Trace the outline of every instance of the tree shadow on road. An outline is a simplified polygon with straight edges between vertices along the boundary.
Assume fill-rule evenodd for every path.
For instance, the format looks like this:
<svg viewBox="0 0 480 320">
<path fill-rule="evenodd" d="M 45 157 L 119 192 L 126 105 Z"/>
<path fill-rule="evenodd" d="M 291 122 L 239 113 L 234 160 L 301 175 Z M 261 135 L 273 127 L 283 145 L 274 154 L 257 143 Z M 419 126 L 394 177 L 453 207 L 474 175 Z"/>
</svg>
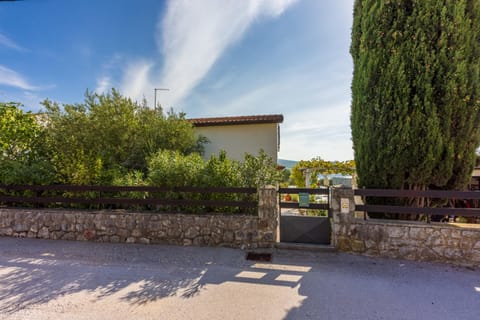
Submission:
<svg viewBox="0 0 480 320">
<path fill-rule="evenodd" d="M 45 304 L 60 297 L 85 291 L 93 294 L 99 299 L 115 295 L 121 300 L 134 304 L 143 304 L 167 297 L 177 295 L 187 299 L 199 293 L 204 284 L 199 282 L 209 263 L 215 260 L 216 252 L 209 249 L 203 257 L 195 253 L 193 248 L 164 246 L 123 245 L 96 243 L 86 243 L 24 239 L 0 238 L 2 250 L 0 257 L 0 314 L 13 313 L 37 304 Z M 234 249 L 228 252 L 235 259 L 240 258 Z"/>
<path fill-rule="evenodd" d="M 133 305 L 142 305 L 168 297 L 176 296 L 185 299 L 190 299 L 200 294 L 206 285 L 220 285 L 226 282 L 279 286 L 295 288 L 307 270 L 286 265 L 278 265 L 245 260 L 245 253 L 240 250 L 221 248 L 208 248 L 165 246 L 161 245 L 155 246 L 78 242 L 54 241 L 49 240 L 0 238 L 0 314 L 11 314 L 30 307 L 52 303 L 59 297 L 85 292 L 99 300 L 111 297 Z"/>
<path fill-rule="evenodd" d="M 323 261 L 319 260 L 312 268 L 311 272 L 305 274 L 299 283 L 298 294 L 305 298 L 300 305 L 291 309 L 285 318 L 286 320 L 307 319 L 421 319 L 477 319 L 480 312 L 480 294 L 474 292 L 475 285 L 480 285 L 480 280 L 478 272 L 463 268 L 453 267 L 447 265 L 356 256 L 345 254 L 337 254 Z"/>
<path fill-rule="evenodd" d="M 190 299 L 202 294 L 207 286 L 234 285 L 253 284 L 255 289 L 260 285 L 286 289 L 288 299 L 297 299 L 294 303 L 284 306 L 285 319 L 340 319 L 379 318 L 397 319 L 410 318 L 444 318 L 448 315 L 454 315 L 458 319 L 469 319 L 469 315 L 480 313 L 480 282 L 477 271 L 438 265 L 377 259 L 339 254 L 276 252 L 272 263 L 247 261 L 243 251 L 220 248 L 211 248 L 135 245 L 0 238 L 0 315 L 9 315 L 36 305 L 55 304 L 55 300 L 65 296 L 86 293 L 96 301 L 113 298 L 114 303 L 120 301 L 136 306 L 147 304 L 168 297 Z"/>
</svg>

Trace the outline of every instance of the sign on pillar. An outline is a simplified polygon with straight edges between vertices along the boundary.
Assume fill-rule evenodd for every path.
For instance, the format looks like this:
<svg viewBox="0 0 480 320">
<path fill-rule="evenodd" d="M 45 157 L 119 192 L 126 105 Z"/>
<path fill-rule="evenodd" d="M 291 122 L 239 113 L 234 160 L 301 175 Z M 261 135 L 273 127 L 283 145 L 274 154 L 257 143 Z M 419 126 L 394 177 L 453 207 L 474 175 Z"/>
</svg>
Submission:
<svg viewBox="0 0 480 320">
<path fill-rule="evenodd" d="M 349 207 L 349 202 L 350 202 L 348 198 L 341 198 L 341 213 L 349 213 L 350 208 Z"/>
</svg>

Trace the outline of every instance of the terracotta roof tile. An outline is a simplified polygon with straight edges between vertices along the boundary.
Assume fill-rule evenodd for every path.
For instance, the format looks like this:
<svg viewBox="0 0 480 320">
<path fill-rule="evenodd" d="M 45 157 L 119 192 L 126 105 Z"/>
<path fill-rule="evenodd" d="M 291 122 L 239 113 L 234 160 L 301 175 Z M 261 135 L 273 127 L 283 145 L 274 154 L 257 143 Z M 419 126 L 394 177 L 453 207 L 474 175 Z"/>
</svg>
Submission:
<svg viewBox="0 0 480 320">
<path fill-rule="evenodd" d="M 236 125 L 250 124 L 273 123 L 283 123 L 283 115 L 278 114 L 276 115 L 257 115 L 243 116 L 223 117 L 201 118 L 188 119 L 193 125 L 197 127 L 208 126 L 213 126 Z"/>
</svg>

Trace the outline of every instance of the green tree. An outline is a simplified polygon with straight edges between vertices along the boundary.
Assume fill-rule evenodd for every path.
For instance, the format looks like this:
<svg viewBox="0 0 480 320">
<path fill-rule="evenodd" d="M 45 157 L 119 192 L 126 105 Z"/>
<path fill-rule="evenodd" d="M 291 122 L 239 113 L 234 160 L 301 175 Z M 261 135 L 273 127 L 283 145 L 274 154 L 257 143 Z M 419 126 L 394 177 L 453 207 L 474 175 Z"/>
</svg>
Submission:
<svg viewBox="0 0 480 320">
<path fill-rule="evenodd" d="M 356 0 L 354 7 L 351 50 L 354 66 L 352 89 L 351 130 L 359 185 L 371 188 L 401 188 L 421 190 L 427 188 L 462 189 L 468 181 L 475 162 L 475 149 L 479 146 L 480 68 L 480 0 Z"/>
<path fill-rule="evenodd" d="M 35 119 L 35 115 L 30 112 L 25 113 L 20 109 L 21 105 L 17 103 L 0 103 L 0 155 L 3 160 L 21 160 L 33 156 L 32 154 L 34 145 L 41 133 L 42 129 Z"/>
<path fill-rule="evenodd" d="M 194 151 L 201 152 L 204 140 L 195 136 L 192 125 L 185 119 L 185 114 L 177 114 L 171 111 L 166 114 L 160 109 L 152 110 L 147 107 L 145 102 L 141 105 L 121 95 L 114 88 L 111 93 L 104 94 L 86 93 L 84 104 L 64 105 L 62 109 L 58 103 L 47 100 L 42 103 L 46 107 L 47 125 L 47 149 L 57 172 L 57 181 L 63 183 L 86 184 L 108 184 L 129 172 L 135 170 L 147 173 L 147 158 L 160 150 L 176 150 L 182 154 L 186 154 Z"/>
<path fill-rule="evenodd" d="M 277 165 L 272 158 L 267 155 L 264 150 L 260 150 L 259 154 L 256 156 L 246 153 L 245 153 L 243 161 L 241 165 L 242 186 L 247 187 L 255 187 L 259 188 L 268 185 L 275 185 L 282 180 L 282 176 L 281 171 L 277 170 Z"/>
<path fill-rule="evenodd" d="M 280 182 L 282 187 L 286 187 L 290 185 L 293 181 L 291 177 L 291 172 L 289 169 L 285 168 L 281 170 L 281 182 Z"/>
<path fill-rule="evenodd" d="M 240 162 L 227 158 L 227 155 L 225 151 L 221 151 L 218 156 L 213 154 L 208 161 L 206 161 L 202 174 L 201 181 L 201 185 L 206 187 L 241 186 L 241 166 Z"/>
<path fill-rule="evenodd" d="M 43 145 L 44 128 L 41 124 L 41 115 L 35 115 L 30 112 L 23 112 L 19 103 L 0 103 L 0 184 L 47 184 L 52 180 L 51 168 L 48 161 L 44 156 L 42 147 Z"/>
<path fill-rule="evenodd" d="M 281 173 L 277 170 L 272 159 L 262 152 L 256 157 L 246 153 L 244 162 L 228 159 L 226 151 L 221 151 L 218 156 L 213 154 L 206 162 L 197 152 L 185 155 L 177 151 L 162 150 L 149 158 L 147 183 L 154 186 L 175 187 L 193 186 L 198 187 L 260 187 L 270 184 L 277 184 L 281 178 Z M 252 200 L 250 196 L 240 193 L 239 194 L 210 192 L 206 194 L 167 192 L 163 192 L 162 197 L 169 199 L 222 200 L 234 201 L 239 200 Z M 243 210 L 226 207 L 206 208 L 213 212 L 251 212 L 251 210 Z M 182 208 L 188 212 L 195 212 L 206 209 L 198 206 Z M 168 206 L 163 206 L 164 211 L 172 209 Z"/>
<path fill-rule="evenodd" d="M 156 186 L 195 186 L 218 187 L 261 187 L 271 184 L 275 184 L 281 181 L 281 171 L 276 170 L 276 165 L 271 158 L 266 155 L 263 151 L 257 156 L 246 154 L 243 162 L 236 161 L 228 158 L 225 151 L 221 151 L 218 156 L 212 155 L 210 159 L 206 161 L 197 153 L 193 153 L 185 155 L 177 151 L 161 150 L 149 158 L 148 165 L 148 184 Z"/>
<path fill-rule="evenodd" d="M 178 151 L 166 150 L 160 150 L 149 158 L 148 163 L 149 170 L 148 175 L 148 184 L 155 186 L 177 187 L 184 186 L 199 186 L 205 165 L 203 158 L 197 153 L 185 155 Z"/>
<path fill-rule="evenodd" d="M 349 175 L 355 175 L 355 163 L 353 160 L 341 161 L 326 161 L 319 157 L 317 157 L 310 160 L 302 160 L 297 163 L 292 169 L 291 176 L 293 181 L 296 186 L 301 187 L 305 187 L 305 181 L 304 170 L 309 169 L 312 179 L 312 185 L 316 183 L 316 179 L 312 177 L 317 177 L 320 175 L 338 174 Z"/>
</svg>

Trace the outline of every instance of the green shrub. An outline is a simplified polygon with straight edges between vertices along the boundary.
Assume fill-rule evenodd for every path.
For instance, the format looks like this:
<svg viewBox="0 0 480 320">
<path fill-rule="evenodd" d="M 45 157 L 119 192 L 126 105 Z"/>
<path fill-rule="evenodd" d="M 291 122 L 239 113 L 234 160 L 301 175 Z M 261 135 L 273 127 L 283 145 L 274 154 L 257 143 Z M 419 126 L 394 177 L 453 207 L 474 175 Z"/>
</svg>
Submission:
<svg viewBox="0 0 480 320">
<path fill-rule="evenodd" d="M 229 159 L 224 151 L 220 152 L 218 156 L 212 155 L 208 161 L 204 161 L 200 155 L 195 153 L 188 155 L 184 155 L 176 151 L 161 150 L 148 159 L 148 172 L 147 183 L 153 186 L 176 187 L 186 186 L 209 187 L 260 187 L 270 184 L 274 184 L 281 180 L 281 173 L 277 171 L 272 159 L 263 152 L 257 157 L 247 154 L 243 163 Z M 152 196 L 173 200 L 187 199 L 194 200 L 219 200 L 232 201 L 251 200 L 251 195 L 226 193 L 212 193 L 204 194 L 173 192 L 164 192 Z M 229 213 L 250 211 L 229 207 L 208 207 L 198 206 L 194 207 L 176 208 L 181 211 L 192 212 L 203 211 Z M 171 206 L 162 206 L 159 210 L 173 210 Z"/>
<path fill-rule="evenodd" d="M 245 158 L 243 163 L 229 159 L 224 151 L 220 152 L 218 156 L 214 155 L 207 161 L 204 161 L 200 155 L 196 153 L 188 155 L 184 155 L 177 151 L 161 150 L 148 159 L 148 184 L 154 186 L 167 186 L 171 187 L 180 186 L 230 187 L 261 187 L 271 184 L 275 184 L 281 181 L 282 175 L 276 168 L 276 163 L 262 151 L 257 157 L 249 154 L 245 154 Z"/>
<path fill-rule="evenodd" d="M 147 185 L 144 176 L 143 172 L 134 170 L 136 171 L 129 172 L 125 175 L 119 176 L 118 175 L 113 178 L 113 185 L 116 186 L 143 186 Z"/>
<path fill-rule="evenodd" d="M 148 159 L 148 176 L 147 181 L 149 185 L 156 186 L 166 186 L 170 187 L 189 186 L 198 186 L 201 180 L 202 172 L 205 166 L 204 161 L 200 155 L 196 153 L 185 155 L 182 154 L 178 151 L 162 150 L 159 151 Z"/>
<path fill-rule="evenodd" d="M 246 153 L 244 157 L 244 161 L 241 166 L 241 171 L 242 181 L 241 186 L 248 187 L 255 187 L 259 188 L 268 185 L 274 185 L 278 183 L 282 180 L 282 172 L 277 170 L 277 165 L 272 158 L 267 155 L 262 149 L 257 157 Z"/>
<path fill-rule="evenodd" d="M 44 128 L 43 151 L 54 165 L 58 183 L 75 184 L 111 184 L 117 170 L 123 174 L 136 170 L 147 173 L 148 157 L 160 150 L 176 150 L 186 155 L 194 151 L 202 152 L 205 138 L 196 136 L 191 123 L 186 120 L 183 113 L 177 114 L 172 111 L 165 113 L 160 109 L 151 110 L 145 104 L 141 105 L 122 95 L 115 90 L 105 94 L 86 93 L 84 103 L 61 106 L 57 103 L 47 100 L 42 103 L 46 109 L 45 114 L 46 119 Z"/>
<path fill-rule="evenodd" d="M 133 171 L 121 176 L 117 176 L 113 178 L 113 185 L 118 186 L 147 186 L 145 181 L 143 172 L 139 171 Z M 148 192 L 140 191 L 128 191 L 124 192 L 116 193 L 115 197 L 121 198 L 138 199 L 144 199 L 148 197 Z M 141 205 L 132 206 L 126 205 L 120 207 L 125 208 L 140 210 L 149 208 L 149 206 Z"/>
<path fill-rule="evenodd" d="M 54 178 L 52 167 L 45 161 L 41 161 L 35 162 L 15 160 L 2 160 L 0 163 L 0 184 L 11 185 L 46 185 L 51 183 Z"/>
<path fill-rule="evenodd" d="M 241 165 L 238 161 L 232 160 L 227 158 L 225 151 L 220 151 L 218 158 L 216 155 L 212 155 L 210 159 L 206 162 L 201 175 L 200 182 L 200 186 L 211 187 L 218 187 L 241 186 Z"/>
</svg>

